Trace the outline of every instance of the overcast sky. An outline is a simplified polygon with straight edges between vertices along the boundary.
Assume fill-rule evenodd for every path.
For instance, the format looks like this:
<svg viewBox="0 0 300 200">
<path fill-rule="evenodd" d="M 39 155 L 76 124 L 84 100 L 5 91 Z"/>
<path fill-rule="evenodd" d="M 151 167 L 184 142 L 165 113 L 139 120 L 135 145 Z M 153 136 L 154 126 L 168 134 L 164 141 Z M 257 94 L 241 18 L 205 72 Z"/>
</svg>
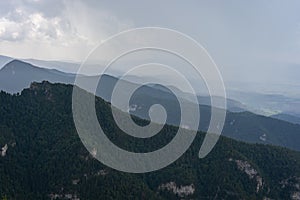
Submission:
<svg viewBox="0 0 300 200">
<path fill-rule="evenodd" d="M 158 0 L 144 1 L 114 1 L 80 0 L 0 0 L 0 54 L 22 58 L 34 58 L 48 60 L 65 60 L 82 61 L 95 46 L 108 37 L 121 31 L 136 27 L 151 26 L 156 26 L 174 29 L 189 35 L 200 43 L 206 48 L 220 68 L 225 77 L 238 77 L 244 80 L 255 75 L 258 80 L 278 79 L 279 75 L 284 75 L 288 68 L 299 72 L 300 56 L 300 1 L 272 1 L 266 0 L 246 1 L 197 1 L 162 1 Z M 290 73 L 285 76 L 292 76 L 296 73 Z M 275 79 L 271 74 L 276 71 Z"/>
</svg>

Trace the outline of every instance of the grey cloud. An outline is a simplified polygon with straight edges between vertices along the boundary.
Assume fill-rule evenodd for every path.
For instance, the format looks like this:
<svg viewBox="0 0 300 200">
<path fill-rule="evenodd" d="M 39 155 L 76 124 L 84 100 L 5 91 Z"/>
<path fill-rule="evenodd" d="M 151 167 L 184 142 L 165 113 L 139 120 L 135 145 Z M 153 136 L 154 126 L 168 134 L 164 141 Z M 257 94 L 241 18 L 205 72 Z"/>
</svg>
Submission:
<svg viewBox="0 0 300 200">
<path fill-rule="evenodd" d="M 254 81 L 264 81 L 270 77 L 270 70 L 272 74 L 272 80 L 278 80 L 282 77 L 273 69 L 292 63 L 299 64 L 300 42 L 299 26 L 300 22 L 300 1 L 288 1 L 284 2 L 279 0 L 269 1 L 254 0 L 250 2 L 233 0 L 199 1 L 194 0 L 186 2 L 169 0 L 163 1 L 143 1 L 135 0 L 114 2 L 110 1 L 88 0 L 22 0 L 0 1 L 0 24 L 5 19 L 11 23 L 4 28 L 3 24 L 0 25 L 0 54 L 15 54 L 20 57 L 27 56 L 38 58 L 45 58 L 49 55 L 59 58 L 79 60 L 84 58 L 95 45 L 106 38 L 123 30 L 134 27 L 155 26 L 170 28 L 188 34 L 204 46 L 215 60 L 227 80 Z M 42 19 L 39 26 L 33 25 L 29 16 L 34 14 L 42 14 Z M 24 49 L 35 48 L 31 51 L 16 50 L 16 43 Z M 16 14 L 16 8 L 25 11 L 24 15 Z M 2 44 L 1 40 L 9 41 Z M 10 41 L 16 41 L 10 45 Z"/>
</svg>

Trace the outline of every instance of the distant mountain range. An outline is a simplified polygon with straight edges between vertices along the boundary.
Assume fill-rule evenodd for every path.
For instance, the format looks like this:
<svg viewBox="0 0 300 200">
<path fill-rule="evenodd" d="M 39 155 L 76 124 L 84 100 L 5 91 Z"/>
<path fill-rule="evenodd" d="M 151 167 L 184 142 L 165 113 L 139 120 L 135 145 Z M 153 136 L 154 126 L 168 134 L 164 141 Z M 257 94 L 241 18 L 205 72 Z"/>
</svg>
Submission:
<svg viewBox="0 0 300 200">
<path fill-rule="evenodd" d="M 2 90 L 11 93 L 15 93 L 20 92 L 24 89 L 29 87 L 32 82 L 40 82 L 46 80 L 52 83 L 60 83 L 73 84 L 75 80 L 76 74 L 62 72 L 55 69 L 47 69 L 33 65 L 29 63 L 23 61 L 17 60 L 13 60 L 4 65 L 0 71 L 0 90 Z M 107 100 L 110 101 L 109 91 L 113 91 L 112 90 L 115 84 L 119 79 L 115 77 L 106 74 L 101 77 L 100 85 L 103 85 L 104 88 L 99 88 L 99 93 L 98 95 Z M 156 85 L 148 85 L 144 93 L 153 95 L 157 95 L 157 97 L 161 97 L 168 96 L 169 91 L 163 89 L 163 88 Z M 227 99 L 228 107 L 229 111 L 244 111 L 246 107 L 237 101 L 231 99 Z M 198 100 L 203 105 L 210 105 L 210 97 L 199 96 Z M 80 76 L 87 81 L 93 81 L 99 77 L 93 76 Z M 177 89 L 181 94 L 182 98 L 186 98 L 188 101 L 189 95 L 182 92 Z M 136 83 L 124 80 L 120 80 L 125 84 L 136 84 Z M 42 62 L 48 62 L 47 60 Z"/>
<path fill-rule="evenodd" d="M 42 68 L 50 69 L 54 69 L 67 73 L 73 73 L 75 74 L 78 70 L 80 66 L 80 63 L 73 62 L 55 61 L 47 61 L 35 59 L 16 59 L 11 57 L 5 56 L 0 55 L 0 70 L 3 66 L 4 68 L 4 65 L 13 60 L 17 60 L 25 62 L 32 65 L 41 67 Z"/>
<path fill-rule="evenodd" d="M 285 117 L 274 116 L 274 118 L 279 118 L 280 120 L 262 116 L 247 112 L 245 106 L 237 101 L 233 100 L 227 99 L 228 108 L 228 112 L 224 129 L 222 134 L 229 137 L 246 142 L 270 144 L 287 147 L 296 150 L 300 150 L 300 146 L 297 141 L 300 141 L 300 125 L 292 124 L 298 121 L 294 119 Z M 28 88 L 32 82 L 41 82 L 45 80 L 54 83 L 59 83 L 74 84 L 75 74 L 61 72 L 57 70 L 41 68 L 19 60 L 12 60 L 3 67 L 0 71 L 0 89 L 10 93 L 14 93 L 21 92 L 24 88 Z M 167 123 L 173 125 L 179 125 L 180 119 L 180 110 L 178 106 L 178 101 L 171 91 L 164 87 L 152 84 L 140 87 L 134 94 L 130 100 L 131 114 L 145 119 L 149 119 L 148 110 L 153 103 L 160 103 L 166 108 L 168 115 Z M 100 84 L 97 90 L 97 95 L 110 103 L 111 97 L 111 93 L 117 81 L 123 81 L 123 84 L 137 84 L 132 82 L 119 79 L 109 75 L 101 75 Z M 200 102 L 201 118 L 200 126 L 199 130 L 206 131 L 209 123 L 210 115 L 210 97 L 199 96 L 198 101 Z M 94 81 L 99 77 L 91 76 L 80 76 L 85 82 Z M 189 101 L 189 95 L 179 91 L 181 94 L 179 98 L 183 98 L 185 101 Z M 291 123 L 285 122 L 286 121 L 291 121 Z M 88 85 L 86 89 L 89 90 Z"/>
<path fill-rule="evenodd" d="M 228 92 L 228 96 L 232 98 L 236 99 L 245 104 L 249 110 L 256 113 L 266 115 L 266 116 L 270 116 L 278 114 L 286 114 L 294 116 L 300 116 L 300 99 L 295 97 L 288 97 L 283 95 L 277 94 L 265 94 L 252 92 L 242 91 L 237 91 L 229 90 Z"/>
<path fill-rule="evenodd" d="M 256 84 L 242 83 L 237 82 L 231 83 L 226 83 L 227 87 L 226 89 L 227 95 L 228 109 L 231 111 L 238 112 L 247 110 L 261 115 L 270 116 L 274 115 L 275 119 L 277 114 L 288 115 L 295 117 L 300 118 L 300 98 L 269 93 L 264 93 L 254 92 L 253 87 L 252 90 L 238 89 L 240 84 L 242 88 L 246 85 L 251 86 L 252 84 L 255 89 Z M 54 69 L 58 70 L 67 74 L 75 74 L 80 67 L 80 63 L 75 62 L 63 61 L 48 61 L 33 59 L 17 59 L 24 62 L 25 62 L 34 66 L 38 66 L 44 69 Z M 0 69 L 6 64 L 11 61 L 16 59 L 9 57 L 0 55 Z M 141 77 L 133 76 L 128 79 L 128 81 L 139 84 L 143 80 L 150 77 Z M 201 104 L 209 105 L 209 98 L 201 98 Z M 297 123 L 297 119 L 296 121 L 289 117 L 285 117 L 283 118 L 279 118 L 288 121 L 292 123 Z M 187 99 L 189 99 L 189 94 L 182 93 L 182 96 Z M 93 68 L 100 66 L 93 64 L 89 64 L 89 67 Z M 290 85 L 290 87 L 294 87 L 294 89 L 298 91 L 296 85 Z M 69 83 L 69 80 L 66 79 L 63 83 Z M 9 89 L 9 93 L 11 89 L 3 87 L 1 88 L 5 89 Z M 32 81 L 36 81 L 33 78 Z M 286 83 L 282 83 L 283 86 Z M 281 87 L 279 85 L 275 87 Z M 198 95 L 202 97 L 204 95 Z M 28 87 L 28 84 L 25 85 Z M 17 90 L 19 91 L 20 87 Z M 287 87 L 286 85 L 283 87 Z M 152 80 L 153 78 L 149 79 Z M 21 88 L 24 89 L 25 87 Z"/>
</svg>

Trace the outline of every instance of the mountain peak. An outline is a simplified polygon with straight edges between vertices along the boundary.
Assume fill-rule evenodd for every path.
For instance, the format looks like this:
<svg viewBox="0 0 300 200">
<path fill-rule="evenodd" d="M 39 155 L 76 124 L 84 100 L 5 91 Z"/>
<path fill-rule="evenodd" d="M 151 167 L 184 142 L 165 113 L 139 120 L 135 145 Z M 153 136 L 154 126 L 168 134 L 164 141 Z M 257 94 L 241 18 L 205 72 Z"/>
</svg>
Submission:
<svg viewBox="0 0 300 200">
<path fill-rule="evenodd" d="M 16 59 L 14 59 L 12 60 L 5 65 L 19 64 L 30 64 L 23 61 Z"/>
<path fill-rule="evenodd" d="M 35 67 L 34 66 L 30 64 L 20 60 L 15 59 L 11 61 L 6 64 L 1 70 L 13 70 L 19 68 L 29 67 L 32 68 L 37 68 Z"/>
</svg>

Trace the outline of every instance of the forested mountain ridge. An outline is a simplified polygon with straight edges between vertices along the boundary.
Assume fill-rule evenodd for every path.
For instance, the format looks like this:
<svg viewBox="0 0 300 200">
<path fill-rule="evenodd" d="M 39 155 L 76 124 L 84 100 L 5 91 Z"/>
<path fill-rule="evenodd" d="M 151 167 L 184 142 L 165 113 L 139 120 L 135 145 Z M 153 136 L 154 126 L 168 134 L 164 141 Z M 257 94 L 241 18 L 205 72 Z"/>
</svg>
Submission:
<svg viewBox="0 0 300 200">
<path fill-rule="evenodd" d="M 205 133 L 199 133 L 191 147 L 178 161 L 159 171 L 138 175 L 119 172 L 106 167 L 94 159 L 83 146 L 76 132 L 73 121 L 71 105 L 72 85 L 52 84 L 44 82 L 42 83 L 33 83 L 30 88 L 25 90 L 19 95 L 11 95 L 4 92 L 0 92 L 0 143 L 1 147 L 0 166 L 0 197 L 10 199 L 261 199 L 265 198 L 278 199 L 297 199 L 300 195 L 300 153 L 283 148 L 265 145 L 248 144 L 223 137 L 219 141 L 211 153 L 204 159 L 198 159 L 198 152 Z M 152 140 L 143 141 L 130 138 L 119 130 L 113 122 L 110 110 L 110 104 L 97 97 L 96 106 L 98 117 L 108 137 L 116 144 L 125 149 L 140 151 L 158 148 L 170 141 L 178 128 L 166 125 L 160 134 Z"/>
</svg>

